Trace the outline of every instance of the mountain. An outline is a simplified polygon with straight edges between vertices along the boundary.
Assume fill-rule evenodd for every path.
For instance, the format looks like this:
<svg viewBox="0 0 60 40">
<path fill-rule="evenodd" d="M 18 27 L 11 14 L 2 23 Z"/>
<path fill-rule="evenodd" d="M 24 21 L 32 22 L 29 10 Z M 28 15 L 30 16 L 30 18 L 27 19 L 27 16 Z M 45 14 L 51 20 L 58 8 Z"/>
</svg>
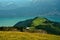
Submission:
<svg viewBox="0 0 60 40">
<path fill-rule="evenodd" d="M 36 29 L 41 29 L 47 31 L 48 33 L 55 34 L 59 34 L 60 36 L 60 23 L 58 22 L 54 22 L 49 20 L 49 19 L 42 17 L 37 17 L 30 19 L 16 23 L 14 26 L 15 27 L 19 29 L 20 30 L 27 27 L 34 27 Z"/>
</svg>

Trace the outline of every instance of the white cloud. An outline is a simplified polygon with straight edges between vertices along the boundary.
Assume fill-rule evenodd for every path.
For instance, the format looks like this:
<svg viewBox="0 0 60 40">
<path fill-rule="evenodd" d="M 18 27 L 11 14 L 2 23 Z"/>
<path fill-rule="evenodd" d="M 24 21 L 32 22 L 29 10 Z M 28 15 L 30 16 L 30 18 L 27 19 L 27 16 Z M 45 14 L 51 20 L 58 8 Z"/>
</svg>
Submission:
<svg viewBox="0 0 60 40">
<path fill-rule="evenodd" d="M 15 2 L 11 2 L 7 3 L 7 5 L 10 5 L 14 3 Z"/>
</svg>

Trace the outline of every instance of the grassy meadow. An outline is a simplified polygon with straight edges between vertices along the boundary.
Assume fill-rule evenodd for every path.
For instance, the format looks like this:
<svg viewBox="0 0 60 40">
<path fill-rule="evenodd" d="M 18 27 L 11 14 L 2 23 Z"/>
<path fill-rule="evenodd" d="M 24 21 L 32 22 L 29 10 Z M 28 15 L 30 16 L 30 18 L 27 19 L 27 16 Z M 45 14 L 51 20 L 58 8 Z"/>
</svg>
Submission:
<svg viewBox="0 0 60 40">
<path fill-rule="evenodd" d="M 0 31 L 0 40 L 60 40 L 60 36 L 48 34 L 36 33 L 31 33 L 25 32 L 13 31 Z"/>
</svg>

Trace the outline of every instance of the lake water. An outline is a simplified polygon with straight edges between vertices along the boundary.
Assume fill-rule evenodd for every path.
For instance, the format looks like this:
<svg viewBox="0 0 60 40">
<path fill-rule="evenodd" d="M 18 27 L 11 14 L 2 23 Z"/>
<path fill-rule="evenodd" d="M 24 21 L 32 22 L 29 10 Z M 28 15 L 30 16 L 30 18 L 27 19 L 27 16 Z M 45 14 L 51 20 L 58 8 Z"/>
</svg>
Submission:
<svg viewBox="0 0 60 40">
<path fill-rule="evenodd" d="M 0 18 L 0 26 L 12 26 L 16 24 L 17 22 L 29 19 L 32 17 L 27 17 L 29 18 L 25 17 L 21 18 L 23 17 L 18 18 L 20 17 L 16 18 Z"/>
<path fill-rule="evenodd" d="M 34 17 L 18 17 L 16 18 L 0 18 L 0 26 L 12 26 L 16 24 L 17 22 L 25 20 L 32 18 Z M 50 20 L 60 22 L 60 19 L 59 18 L 49 17 L 45 17 L 48 18 Z"/>
</svg>

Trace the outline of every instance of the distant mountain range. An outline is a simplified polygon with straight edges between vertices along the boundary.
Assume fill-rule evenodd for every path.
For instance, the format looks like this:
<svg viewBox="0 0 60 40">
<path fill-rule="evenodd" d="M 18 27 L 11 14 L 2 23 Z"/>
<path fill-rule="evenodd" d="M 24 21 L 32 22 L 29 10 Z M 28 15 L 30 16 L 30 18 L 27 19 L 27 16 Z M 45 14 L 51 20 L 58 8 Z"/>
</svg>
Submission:
<svg viewBox="0 0 60 40">
<path fill-rule="evenodd" d="M 14 26 L 15 27 L 21 29 L 21 27 L 25 27 L 23 28 L 30 27 L 35 27 L 37 29 L 41 29 L 47 31 L 48 33 L 55 34 L 59 34 L 60 36 L 60 23 L 58 22 L 54 22 L 49 20 L 49 19 L 42 17 L 37 17 L 30 19 L 16 23 Z"/>
</svg>

